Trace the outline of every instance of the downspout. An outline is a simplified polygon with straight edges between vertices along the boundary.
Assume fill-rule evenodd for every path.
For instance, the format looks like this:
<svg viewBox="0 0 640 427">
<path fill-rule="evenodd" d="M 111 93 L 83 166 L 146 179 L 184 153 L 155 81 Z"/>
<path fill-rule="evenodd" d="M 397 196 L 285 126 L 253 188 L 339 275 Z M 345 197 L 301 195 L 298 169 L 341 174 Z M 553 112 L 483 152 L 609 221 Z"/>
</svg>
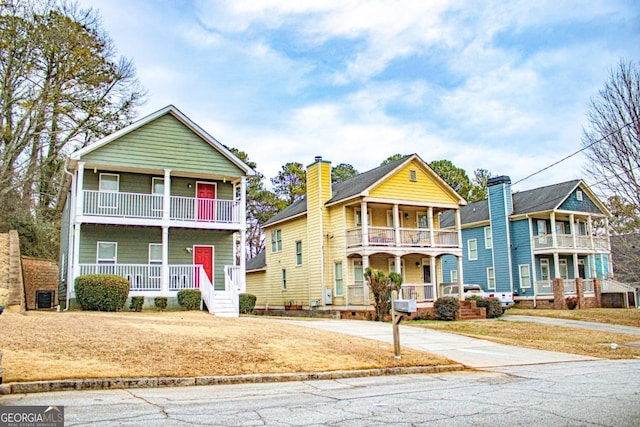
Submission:
<svg viewBox="0 0 640 427">
<path fill-rule="evenodd" d="M 74 262 L 72 261 L 73 257 L 68 256 L 69 249 L 73 248 L 71 240 L 74 236 L 73 229 L 71 226 L 72 221 L 71 220 L 73 208 L 70 202 L 69 209 L 69 226 L 68 235 L 67 262 L 67 283 L 69 276 L 69 264 Z M 64 312 L 68 311 L 70 307 L 69 306 L 70 299 L 69 290 L 69 283 L 66 284 L 66 300 Z M 63 169 L 64 173 L 68 175 L 71 179 L 72 185 L 76 185 L 73 179 L 73 174 L 67 170 L 67 162 L 65 162 Z M 72 197 L 72 202 L 75 203 L 75 197 Z M 75 196 L 75 191 L 72 191 L 74 194 Z"/>
</svg>

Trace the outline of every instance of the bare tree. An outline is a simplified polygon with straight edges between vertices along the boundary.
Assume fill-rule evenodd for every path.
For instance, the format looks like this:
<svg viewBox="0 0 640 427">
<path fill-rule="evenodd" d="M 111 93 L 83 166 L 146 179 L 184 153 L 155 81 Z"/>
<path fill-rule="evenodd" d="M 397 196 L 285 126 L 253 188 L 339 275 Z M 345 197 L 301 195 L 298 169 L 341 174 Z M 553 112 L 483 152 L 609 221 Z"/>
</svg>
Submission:
<svg viewBox="0 0 640 427">
<path fill-rule="evenodd" d="M 637 213 L 640 207 L 640 69 L 637 63 L 621 61 L 617 67 L 611 70 L 609 80 L 590 102 L 588 114 L 588 127 L 584 130 L 582 141 L 589 164 L 586 173 L 596 182 L 594 186 L 610 196 L 617 195 L 625 202 L 635 207 Z"/>
</svg>

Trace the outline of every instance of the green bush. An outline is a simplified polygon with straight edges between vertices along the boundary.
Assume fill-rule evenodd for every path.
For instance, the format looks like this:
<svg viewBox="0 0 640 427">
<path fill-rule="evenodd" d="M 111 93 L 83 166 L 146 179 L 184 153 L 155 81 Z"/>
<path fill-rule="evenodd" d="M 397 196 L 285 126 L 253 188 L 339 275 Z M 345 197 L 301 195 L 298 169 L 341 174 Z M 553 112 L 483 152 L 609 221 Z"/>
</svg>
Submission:
<svg viewBox="0 0 640 427">
<path fill-rule="evenodd" d="M 144 297 L 142 296 L 136 296 L 131 298 L 129 309 L 135 311 L 135 312 L 139 312 L 141 311 L 144 304 Z"/>
<path fill-rule="evenodd" d="M 162 311 L 167 308 L 168 302 L 168 298 L 166 297 L 155 297 L 154 299 L 154 303 L 155 307 Z"/>
<path fill-rule="evenodd" d="M 486 318 L 498 318 L 502 316 L 503 312 L 502 305 L 499 299 L 495 298 L 485 298 L 481 299 L 478 299 L 476 303 L 477 307 L 481 308 L 483 306 L 486 310 Z"/>
<path fill-rule="evenodd" d="M 201 304 L 201 294 L 200 290 L 194 289 L 185 289 L 178 292 L 177 296 L 179 305 L 189 310 L 195 310 L 200 308 Z"/>
<path fill-rule="evenodd" d="M 128 297 L 130 284 L 126 279 L 120 276 L 114 275 L 98 274 L 100 275 L 86 275 L 77 277 L 75 281 L 75 287 L 76 299 L 83 310 L 114 311 L 121 310 L 124 306 Z"/>
<path fill-rule="evenodd" d="M 436 311 L 436 320 L 447 320 L 445 321 L 455 320 L 456 314 L 460 309 L 460 305 L 458 299 L 451 297 L 442 297 L 438 298 L 434 304 Z"/>
<path fill-rule="evenodd" d="M 256 303 L 257 297 L 252 294 L 244 293 L 239 295 L 239 312 L 245 314 L 249 314 L 253 312 Z"/>
</svg>

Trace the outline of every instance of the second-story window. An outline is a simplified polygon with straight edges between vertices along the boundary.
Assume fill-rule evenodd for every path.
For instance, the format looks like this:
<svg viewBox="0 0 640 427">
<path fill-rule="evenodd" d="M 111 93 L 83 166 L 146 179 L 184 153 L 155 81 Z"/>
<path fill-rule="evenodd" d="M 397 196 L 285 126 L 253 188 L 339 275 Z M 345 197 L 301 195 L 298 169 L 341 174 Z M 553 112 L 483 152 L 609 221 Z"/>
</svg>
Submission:
<svg viewBox="0 0 640 427">
<path fill-rule="evenodd" d="M 300 241 L 296 241 L 295 248 L 296 246 L 296 265 L 298 266 L 302 265 L 302 242 Z"/>
<path fill-rule="evenodd" d="M 164 178 L 153 177 L 152 180 L 152 187 L 151 191 L 153 195 L 163 197 L 164 195 Z M 158 197 L 154 197 L 152 201 L 152 209 L 155 216 L 160 216 L 163 209 L 163 200 Z"/>
<path fill-rule="evenodd" d="M 282 234 L 281 229 L 276 229 L 278 230 L 272 230 L 271 233 L 271 248 L 272 252 L 278 252 L 282 251 Z"/>
<path fill-rule="evenodd" d="M 355 211 L 355 220 L 356 226 L 362 226 L 362 213 L 360 208 L 356 208 Z M 367 225 L 371 225 L 371 211 L 369 208 L 367 211 Z"/>
<path fill-rule="evenodd" d="M 475 239 L 469 239 L 468 242 L 468 258 L 470 261 L 473 260 L 477 260 L 478 258 L 477 244 L 477 240 Z"/>
<path fill-rule="evenodd" d="M 486 227 L 484 228 L 485 242 L 485 248 L 488 249 L 492 249 L 492 234 L 491 227 Z"/>
<path fill-rule="evenodd" d="M 99 208 L 112 208 L 114 209 L 118 207 L 119 176 L 118 174 L 101 173 L 99 176 Z"/>
</svg>

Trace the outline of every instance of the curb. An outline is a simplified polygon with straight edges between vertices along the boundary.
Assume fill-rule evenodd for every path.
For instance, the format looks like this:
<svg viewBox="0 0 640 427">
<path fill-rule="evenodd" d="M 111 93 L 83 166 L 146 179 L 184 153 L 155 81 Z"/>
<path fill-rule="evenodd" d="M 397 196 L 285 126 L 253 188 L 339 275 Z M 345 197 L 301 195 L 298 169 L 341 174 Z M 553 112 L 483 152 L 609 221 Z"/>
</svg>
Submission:
<svg viewBox="0 0 640 427">
<path fill-rule="evenodd" d="M 448 365 L 386 368 L 359 370 L 346 370 L 342 371 L 264 374 L 250 374 L 230 376 L 169 377 L 149 378 L 77 379 L 27 382 L 20 382 L 0 384 L 0 395 L 35 393 L 63 391 L 120 389 L 139 388 L 179 387 L 190 386 L 240 384 L 253 383 L 271 383 L 297 381 L 322 380 L 329 380 L 364 377 L 417 374 L 430 374 L 448 372 L 461 371 L 465 369 L 462 364 L 452 364 Z"/>
</svg>

